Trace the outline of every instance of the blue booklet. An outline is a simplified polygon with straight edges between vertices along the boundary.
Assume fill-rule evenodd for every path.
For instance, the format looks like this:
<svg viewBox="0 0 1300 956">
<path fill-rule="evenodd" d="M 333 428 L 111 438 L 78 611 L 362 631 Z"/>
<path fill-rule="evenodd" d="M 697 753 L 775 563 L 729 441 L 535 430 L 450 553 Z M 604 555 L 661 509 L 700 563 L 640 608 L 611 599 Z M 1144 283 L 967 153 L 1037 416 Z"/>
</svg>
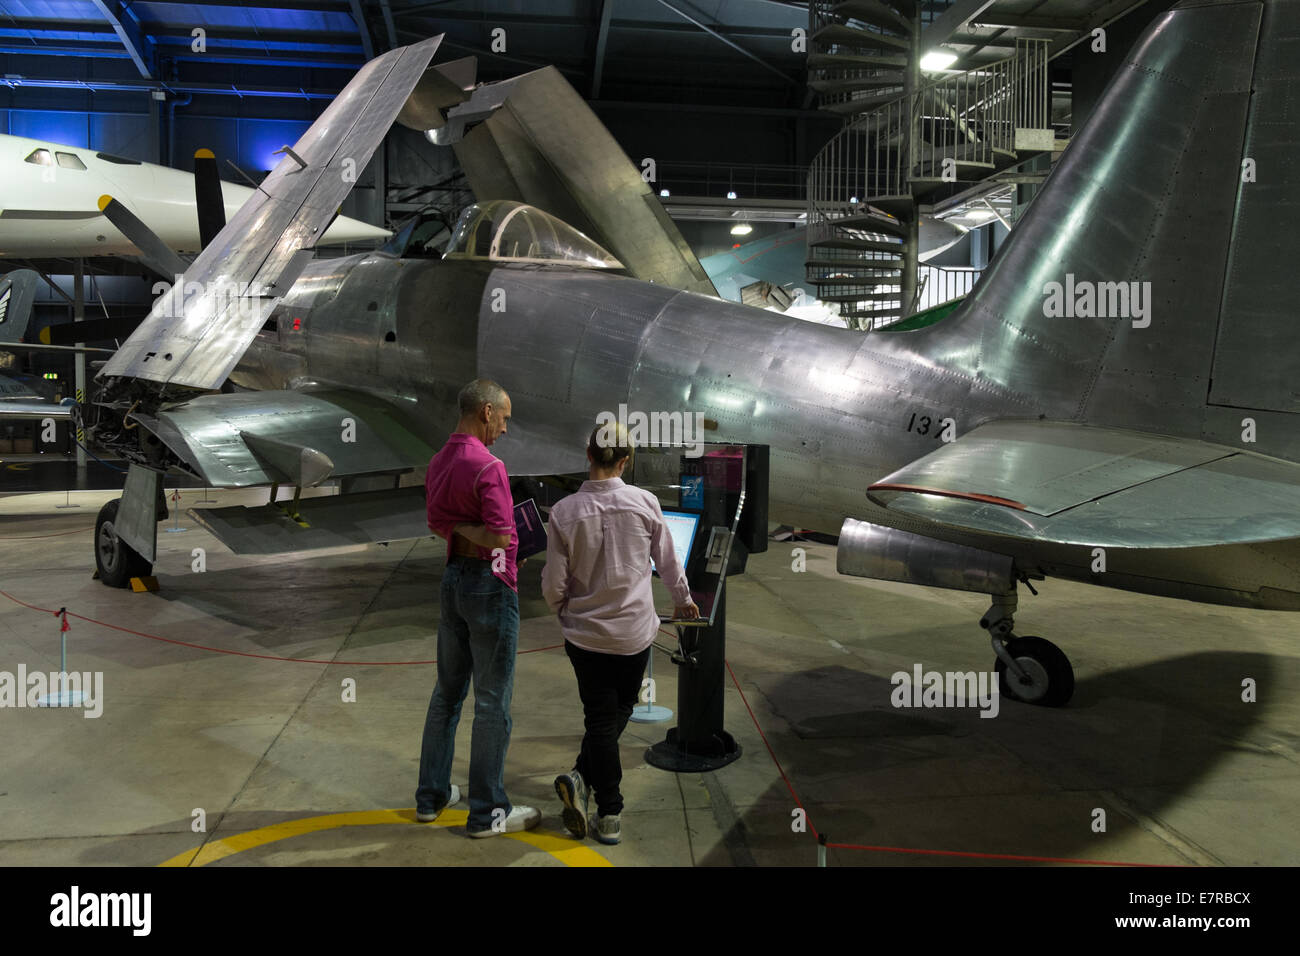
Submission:
<svg viewBox="0 0 1300 956">
<path fill-rule="evenodd" d="M 533 498 L 514 506 L 514 514 L 518 543 L 517 560 L 521 561 L 534 555 L 545 552 L 547 545 L 547 537 L 540 513 Z"/>
</svg>

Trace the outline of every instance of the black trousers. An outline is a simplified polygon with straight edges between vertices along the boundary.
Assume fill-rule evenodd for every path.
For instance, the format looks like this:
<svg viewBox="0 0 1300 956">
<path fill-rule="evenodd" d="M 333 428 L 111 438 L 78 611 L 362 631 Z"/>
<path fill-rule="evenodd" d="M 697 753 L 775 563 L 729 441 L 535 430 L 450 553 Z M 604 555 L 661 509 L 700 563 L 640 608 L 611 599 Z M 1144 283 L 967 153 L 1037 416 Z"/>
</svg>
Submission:
<svg viewBox="0 0 1300 956">
<path fill-rule="evenodd" d="M 637 702 L 651 648 L 632 655 L 603 654 L 585 650 L 566 641 L 565 649 L 574 669 L 584 710 L 586 731 L 575 767 L 594 792 L 597 810 L 603 817 L 622 813 L 623 800 L 619 787 L 622 777 L 618 741 Z"/>
</svg>

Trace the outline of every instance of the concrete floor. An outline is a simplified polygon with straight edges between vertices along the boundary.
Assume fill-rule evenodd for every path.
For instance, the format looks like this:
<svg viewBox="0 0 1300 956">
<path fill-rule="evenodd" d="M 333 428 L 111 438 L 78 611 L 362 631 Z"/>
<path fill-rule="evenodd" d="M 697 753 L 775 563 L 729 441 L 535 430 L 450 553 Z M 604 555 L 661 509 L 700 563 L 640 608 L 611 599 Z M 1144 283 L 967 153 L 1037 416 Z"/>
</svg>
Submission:
<svg viewBox="0 0 1300 956">
<path fill-rule="evenodd" d="M 742 690 L 815 827 L 835 842 L 896 850 L 830 849 L 830 865 L 1004 864 L 1003 859 L 906 853 L 904 849 L 1169 864 L 1295 864 L 1300 861 L 1297 617 L 1205 606 L 1053 581 L 1022 597 L 1018 632 L 1045 635 L 1069 653 L 1079 682 L 1071 706 L 1053 711 L 1004 701 L 995 720 L 966 709 L 901 710 L 889 704 L 894 671 L 992 669 L 992 654 L 977 622 L 987 603 L 981 596 L 837 577 L 832 547 L 806 543 L 807 571 L 791 571 L 791 543 L 775 543 L 730 585 L 728 657 Z M 540 561 L 522 569 L 520 642 L 507 779 L 511 800 L 543 809 L 543 827 L 524 838 L 467 839 L 461 811 L 431 827 L 409 823 L 424 712 L 433 681 L 433 666 L 295 663 L 212 653 L 73 619 L 69 636 L 70 669 L 104 672 L 105 704 L 99 720 L 73 710 L 15 708 L 0 713 L 0 865 L 109 865 L 208 862 L 212 865 L 815 865 L 816 839 L 791 830 L 795 803 L 734 686 L 726 687 L 727 727 L 745 748 L 741 760 L 713 774 L 675 775 L 645 765 L 643 749 L 662 739 L 667 725 L 630 725 L 623 739 L 625 811 L 621 846 L 582 845 L 565 836 L 551 780 L 571 763 L 581 737 L 581 714 L 571 668 L 559 649 L 560 633 L 539 595 Z M 187 532 L 159 534 L 158 594 L 111 590 L 92 580 L 91 526 L 108 492 L 73 492 L 78 509 L 55 509 L 65 495 L 0 496 L 0 589 L 29 604 L 68 611 L 137 632 L 251 654 L 336 661 L 412 661 L 432 658 L 443 543 L 425 540 L 290 558 L 237 559 L 189 520 Z M 0 671 L 59 669 L 57 619 L 0 597 Z M 655 660 L 660 702 L 675 707 L 676 670 L 662 654 Z M 453 780 L 465 785 L 473 697 L 461 725 Z M 190 571 L 195 546 L 207 549 L 207 572 Z M 1258 683 L 1258 703 L 1240 701 L 1245 677 Z M 342 701 L 343 682 L 356 680 L 356 702 Z M 1094 832 L 1095 808 L 1105 810 L 1105 832 Z M 207 832 L 194 832 L 201 809 Z"/>
</svg>

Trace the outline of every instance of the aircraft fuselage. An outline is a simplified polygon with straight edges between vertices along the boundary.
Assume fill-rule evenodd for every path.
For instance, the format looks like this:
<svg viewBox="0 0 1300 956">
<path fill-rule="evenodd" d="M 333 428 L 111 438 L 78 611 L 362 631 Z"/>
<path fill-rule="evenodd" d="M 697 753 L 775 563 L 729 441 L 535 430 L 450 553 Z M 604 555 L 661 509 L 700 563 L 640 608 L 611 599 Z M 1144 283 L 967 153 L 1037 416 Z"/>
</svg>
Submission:
<svg viewBox="0 0 1300 956">
<path fill-rule="evenodd" d="M 455 395 L 463 383 L 481 375 L 499 381 L 513 397 L 511 430 L 492 447 L 514 474 L 585 472 L 584 441 L 601 411 L 703 413 L 706 440 L 770 445 L 770 518 L 835 534 L 846 516 L 870 521 L 877 508 L 865 495 L 873 482 L 987 421 L 1006 418 L 1074 420 L 1078 413 L 1078 383 L 1055 380 L 1032 394 L 1015 387 L 1017 354 L 979 355 L 966 330 L 943 324 L 914 332 L 868 334 L 825 326 L 599 271 L 553 267 L 507 266 L 465 260 L 405 260 L 379 253 L 311 263 L 231 376 L 237 384 L 260 389 L 343 388 L 364 392 L 399 407 L 430 447 L 439 448 L 456 419 Z M 1216 549 L 1192 549 L 1169 558 L 1170 579 L 1130 580 L 1112 574 L 1108 583 L 1137 590 L 1222 603 L 1270 606 L 1258 592 L 1224 584 L 1247 564 L 1263 586 L 1295 591 L 1295 583 L 1273 558 L 1244 549 L 1230 558 Z M 1084 542 L 1020 544 L 1020 560 L 1036 561 L 1056 575 L 1087 580 L 1091 548 Z M 1269 453 L 1295 454 L 1293 437 L 1279 429 L 1283 443 Z M 1208 427 L 1188 419 L 1188 431 Z M 959 530 L 947 539 L 966 543 Z"/>
</svg>

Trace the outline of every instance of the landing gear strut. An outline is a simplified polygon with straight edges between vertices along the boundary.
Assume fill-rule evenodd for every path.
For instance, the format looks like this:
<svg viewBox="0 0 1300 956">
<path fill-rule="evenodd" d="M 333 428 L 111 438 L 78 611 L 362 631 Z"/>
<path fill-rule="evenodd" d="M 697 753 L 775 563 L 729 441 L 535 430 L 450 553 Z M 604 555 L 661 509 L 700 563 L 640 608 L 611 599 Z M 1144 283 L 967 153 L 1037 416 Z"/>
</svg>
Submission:
<svg viewBox="0 0 1300 956">
<path fill-rule="evenodd" d="M 1037 636 L 1017 636 L 1012 632 L 1018 596 L 1013 588 L 1004 594 L 993 595 L 993 603 L 979 623 L 990 632 L 992 646 L 997 658 L 995 669 L 999 676 L 1000 694 L 1019 701 L 1047 706 L 1062 706 L 1070 700 L 1074 689 L 1074 674 L 1068 658 L 1060 649 L 1049 641 Z"/>
</svg>

